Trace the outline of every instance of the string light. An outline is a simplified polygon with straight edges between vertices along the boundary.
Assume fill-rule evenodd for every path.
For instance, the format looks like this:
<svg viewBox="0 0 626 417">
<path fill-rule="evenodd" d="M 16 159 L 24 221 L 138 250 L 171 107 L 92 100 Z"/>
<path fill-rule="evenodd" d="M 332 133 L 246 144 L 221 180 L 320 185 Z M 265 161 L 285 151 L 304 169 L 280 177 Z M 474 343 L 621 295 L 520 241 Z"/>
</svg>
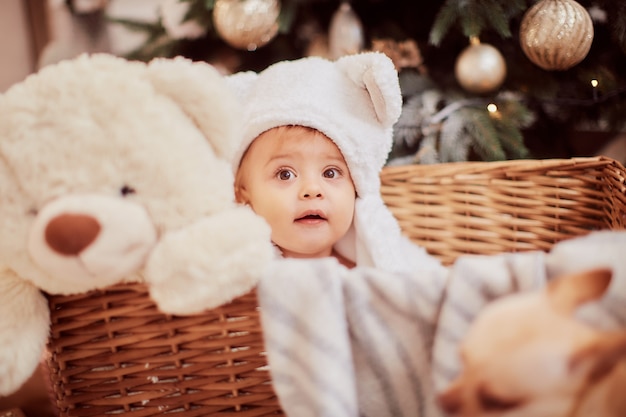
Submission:
<svg viewBox="0 0 626 417">
<path fill-rule="evenodd" d="M 502 114 L 500 113 L 498 108 L 496 104 L 494 103 L 489 103 L 487 106 L 487 110 L 489 113 L 490 117 L 491 117 L 495 119 L 500 119 L 502 118 Z"/>
<path fill-rule="evenodd" d="M 599 84 L 598 80 L 594 78 L 595 79 L 591 79 L 591 85 L 593 89 L 592 91 L 593 93 L 593 97 L 594 101 L 597 101 L 598 97 L 598 95 L 597 88 Z"/>
</svg>

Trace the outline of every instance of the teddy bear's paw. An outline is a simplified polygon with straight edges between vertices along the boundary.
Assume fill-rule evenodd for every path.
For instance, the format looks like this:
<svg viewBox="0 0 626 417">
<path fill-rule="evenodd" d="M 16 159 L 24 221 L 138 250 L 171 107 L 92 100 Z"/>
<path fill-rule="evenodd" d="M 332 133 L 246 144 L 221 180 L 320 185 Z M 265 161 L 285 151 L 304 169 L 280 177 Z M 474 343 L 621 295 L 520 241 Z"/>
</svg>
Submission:
<svg viewBox="0 0 626 417">
<path fill-rule="evenodd" d="M 42 293 L 31 284 L 18 277 L 10 270 L 0 272 L 0 395 L 5 396 L 17 391 L 35 371 L 41 359 L 49 333 L 50 323 L 48 304 Z"/>
<path fill-rule="evenodd" d="M 157 238 L 155 228 L 148 214 L 142 206 L 121 198 L 92 194 L 85 195 L 68 195 L 52 201 L 40 210 L 31 228 L 28 245 L 29 254 L 33 260 L 44 272 L 46 276 L 38 278 L 36 284 L 45 291 L 52 293 L 61 293 L 80 292 L 112 285 L 142 267 Z"/>
<path fill-rule="evenodd" d="M 255 214 L 247 207 L 238 207 L 204 219 L 184 229 L 165 235 L 152 253 L 146 266 L 145 278 L 149 285 L 152 298 L 163 312 L 173 314 L 194 314 L 223 304 L 251 290 L 257 283 L 264 269 L 276 255 L 271 240 L 271 230 L 265 221 Z"/>
</svg>

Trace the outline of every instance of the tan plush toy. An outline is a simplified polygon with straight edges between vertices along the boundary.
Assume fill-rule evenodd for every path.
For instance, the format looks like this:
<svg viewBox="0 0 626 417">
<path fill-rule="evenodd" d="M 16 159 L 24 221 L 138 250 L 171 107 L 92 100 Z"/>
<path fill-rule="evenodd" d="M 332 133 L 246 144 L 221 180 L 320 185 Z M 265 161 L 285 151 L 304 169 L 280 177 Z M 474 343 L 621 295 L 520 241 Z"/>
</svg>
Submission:
<svg viewBox="0 0 626 417">
<path fill-rule="evenodd" d="M 49 311 L 44 293 L 69 295 L 128 281 L 145 281 L 155 302 L 164 313 L 191 314 L 220 305 L 250 290 L 255 285 L 265 264 L 273 258 L 269 226 L 247 208 L 234 204 L 233 175 L 229 162 L 239 142 L 238 104 L 218 72 L 208 64 L 181 59 L 159 59 L 146 64 L 102 54 L 82 57 L 47 67 L 0 95 L 0 376 L 0 396 L 13 392 L 29 377 L 39 362 L 49 331 Z"/>
</svg>

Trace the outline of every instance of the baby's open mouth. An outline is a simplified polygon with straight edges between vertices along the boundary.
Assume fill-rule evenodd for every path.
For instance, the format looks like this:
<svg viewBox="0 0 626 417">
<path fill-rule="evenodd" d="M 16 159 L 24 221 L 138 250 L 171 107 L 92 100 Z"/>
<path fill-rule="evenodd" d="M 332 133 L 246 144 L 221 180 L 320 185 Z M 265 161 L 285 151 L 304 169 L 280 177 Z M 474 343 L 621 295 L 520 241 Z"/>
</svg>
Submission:
<svg viewBox="0 0 626 417">
<path fill-rule="evenodd" d="M 307 219 L 323 219 L 323 217 L 319 215 L 307 215 L 298 219 L 298 220 Z"/>
<path fill-rule="evenodd" d="M 326 220 L 322 213 L 314 212 L 309 212 L 311 213 L 306 213 L 303 215 L 295 219 L 296 221 L 317 220 Z"/>
</svg>

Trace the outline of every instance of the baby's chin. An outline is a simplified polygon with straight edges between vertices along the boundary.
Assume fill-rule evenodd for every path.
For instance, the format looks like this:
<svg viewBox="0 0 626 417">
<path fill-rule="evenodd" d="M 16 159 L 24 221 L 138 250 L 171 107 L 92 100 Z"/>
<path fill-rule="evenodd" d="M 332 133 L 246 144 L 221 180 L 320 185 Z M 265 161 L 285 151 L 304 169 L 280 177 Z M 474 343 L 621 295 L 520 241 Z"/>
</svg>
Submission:
<svg viewBox="0 0 626 417">
<path fill-rule="evenodd" d="M 317 248 L 310 244 L 298 246 L 299 245 L 281 245 L 273 241 L 273 244 L 284 258 L 309 259 L 320 258 L 324 258 L 333 256 L 333 250 L 332 246 L 326 246 Z"/>
</svg>

